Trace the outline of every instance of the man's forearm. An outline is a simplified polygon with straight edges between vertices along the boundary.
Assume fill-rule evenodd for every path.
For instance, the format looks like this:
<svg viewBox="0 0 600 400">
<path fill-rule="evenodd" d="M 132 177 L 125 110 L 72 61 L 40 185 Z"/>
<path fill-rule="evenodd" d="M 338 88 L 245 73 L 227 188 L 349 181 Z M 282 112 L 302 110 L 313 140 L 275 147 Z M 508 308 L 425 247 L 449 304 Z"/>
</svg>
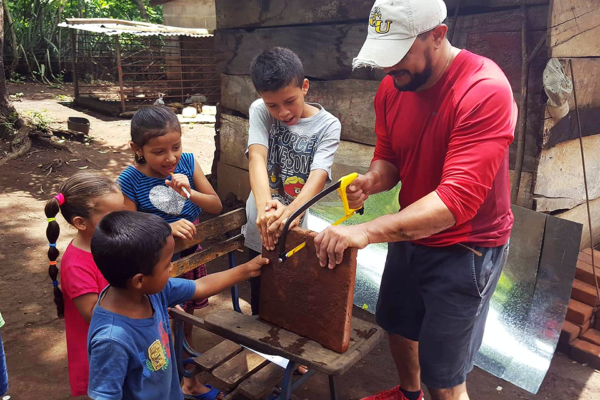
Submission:
<svg viewBox="0 0 600 400">
<path fill-rule="evenodd" d="M 399 175 L 397 167 L 386 161 L 382 160 L 378 160 L 371 163 L 369 170 L 365 175 L 371 179 L 374 185 L 369 191 L 369 195 L 391 190 L 393 188 L 399 183 Z"/>
<path fill-rule="evenodd" d="M 417 240 L 425 238 L 440 232 L 451 227 L 455 224 L 455 219 L 453 215 L 439 197 L 436 192 L 433 192 L 395 214 L 385 215 L 374 220 L 364 224 L 364 228 L 368 237 L 369 243 L 381 243 L 403 241 Z"/>
</svg>

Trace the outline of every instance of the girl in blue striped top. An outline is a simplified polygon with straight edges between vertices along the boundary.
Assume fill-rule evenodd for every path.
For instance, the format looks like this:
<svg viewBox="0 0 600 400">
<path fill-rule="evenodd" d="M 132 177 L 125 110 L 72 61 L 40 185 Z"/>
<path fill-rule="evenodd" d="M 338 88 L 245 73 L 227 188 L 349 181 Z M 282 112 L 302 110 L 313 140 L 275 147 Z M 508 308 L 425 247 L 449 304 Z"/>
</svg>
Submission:
<svg viewBox="0 0 600 400">
<path fill-rule="evenodd" d="M 173 236 L 190 240 L 196 233 L 196 224 L 202 210 L 218 215 L 222 209 L 221 201 L 207 179 L 192 153 L 182 153 L 181 127 L 175 113 L 169 108 L 162 106 L 153 106 L 139 109 L 131 121 L 131 140 L 130 145 L 135 155 L 135 166 L 129 166 L 122 172 L 117 180 L 125 197 L 125 209 L 155 214 L 166 220 L 171 226 Z M 194 378 L 184 378 L 183 391 L 187 398 L 195 398 L 212 400 L 223 397 L 221 392 L 201 384 Z M 187 313 L 193 314 L 195 309 L 206 307 L 209 302 L 205 299 L 200 301 L 192 301 L 183 305 Z M 195 280 L 206 275 L 206 268 L 204 265 L 179 277 Z M 197 246 L 173 255 L 173 260 L 191 254 L 197 250 Z M 192 343 L 192 324 L 186 324 L 185 329 L 187 342 Z"/>
</svg>

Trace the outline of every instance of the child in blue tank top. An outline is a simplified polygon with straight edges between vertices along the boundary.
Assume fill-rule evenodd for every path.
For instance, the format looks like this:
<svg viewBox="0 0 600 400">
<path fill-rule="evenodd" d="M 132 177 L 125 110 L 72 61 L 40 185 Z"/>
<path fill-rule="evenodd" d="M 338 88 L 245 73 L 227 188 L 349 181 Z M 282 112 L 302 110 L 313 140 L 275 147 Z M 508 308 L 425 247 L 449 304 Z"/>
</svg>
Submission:
<svg viewBox="0 0 600 400">
<path fill-rule="evenodd" d="M 153 214 L 161 217 L 170 224 L 173 236 L 183 239 L 192 239 L 196 232 L 195 226 L 202 210 L 218 215 L 222 209 L 221 201 L 202 171 L 193 154 L 182 152 L 181 129 L 177 116 L 171 109 L 163 106 L 144 107 L 136 112 L 131 122 L 131 147 L 134 152 L 136 165 L 127 167 L 117 179 L 125 198 L 125 209 Z M 203 395 L 209 392 L 208 388 L 202 385 L 194 378 L 190 379 L 184 378 L 183 391 L 186 395 Z M 187 301 L 183 306 L 186 313 L 193 314 L 195 309 L 206 307 L 208 303 L 207 299 Z M 183 275 L 180 278 L 195 280 L 207 275 L 206 267 L 203 265 Z M 193 253 L 197 250 L 197 246 L 173 255 L 173 261 Z M 188 342 L 192 345 L 192 324 L 185 324 L 185 335 Z M 208 399 L 222 398 L 217 390 L 214 396 L 199 398 Z"/>
</svg>

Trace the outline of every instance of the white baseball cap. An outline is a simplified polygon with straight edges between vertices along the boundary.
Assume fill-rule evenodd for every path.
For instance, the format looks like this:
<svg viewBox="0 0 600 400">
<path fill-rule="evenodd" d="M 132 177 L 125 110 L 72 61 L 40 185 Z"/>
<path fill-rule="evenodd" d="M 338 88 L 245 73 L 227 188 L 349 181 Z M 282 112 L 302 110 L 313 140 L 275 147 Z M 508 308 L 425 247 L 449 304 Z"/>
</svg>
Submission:
<svg viewBox="0 0 600 400">
<path fill-rule="evenodd" d="M 419 34 L 432 30 L 439 25 L 446 19 L 447 11 L 445 3 L 441 0 L 376 0 L 370 13 L 367 39 L 358 55 L 353 61 L 353 69 L 361 67 L 382 68 L 392 67 L 401 61 L 409 50 Z"/>
</svg>

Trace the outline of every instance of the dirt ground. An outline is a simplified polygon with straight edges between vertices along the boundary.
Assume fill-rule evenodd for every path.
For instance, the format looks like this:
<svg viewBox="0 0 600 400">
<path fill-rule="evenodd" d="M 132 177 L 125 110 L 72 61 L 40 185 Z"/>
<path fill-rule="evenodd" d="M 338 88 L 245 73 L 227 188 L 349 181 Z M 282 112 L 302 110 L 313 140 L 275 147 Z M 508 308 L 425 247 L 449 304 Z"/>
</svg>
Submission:
<svg viewBox="0 0 600 400">
<path fill-rule="evenodd" d="M 58 184 L 83 167 L 101 171 L 114 179 L 133 159 L 127 146 L 129 135 L 129 121 L 107 117 L 80 109 L 74 109 L 60 103 L 61 95 L 71 95 L 71 89 L 50 89 L 41 85 L 22 84 L 9 86 L 10 94 L 25 93 L 15 105 L 19 112 L 46 111 L 56 124 L 65 127 L 68 116 L 82 116 L 91 120 L 93 142 L 89 146 L 68 142 L 74 153 L 51 148 L 33 147 L 28 154 L 1 167 L 0 182 L 0 307 L 7 326 L 1 329 L 7 356 L 10 387 L 8 395 L 15 400 L 43 399 L 54 400 L 69 398 L 64 322 L 56 317 L 47 265 L 45 230 L 47 223 L 43 214 L 44 203 L 55 194 Z M 578 399 L 585 400 L 600 399 L 600 372 L 574 362 L 557 353 L 540 391 L 535 396 L 476 368 L 467 380 L 471 399 Z M 397 384 L 396 374 L 387 344 L 383 342 L 365 358 L 337 380 L 340 399 L 357 399 Z M 209 173 L 214 150 L 214 125 L 185 125 L 184 130 L 184 151 L 194 153 L 204 171 Z M 327 399 L 329 395 L 326 376 L 316 375 L 295 393 L 297 399 Z M 199 351 L 205 351 L 221 340 L 214 335 L 197 330 L 194 344 Z M 228 292 L 211 299 L 211 305 L 202 311 L 201 316 L 220 308 L 231 307 Z M 75 232 L 63 220 L 59 219 L 62 230 L 57 247 L 63 251 Z M 249 284 L 245 283 L 240 286 L 241 298 L 249 300 Z M 225 267 L 222 260 L 209 264 L 209 271 L 216 271 Z M 353 314 L 372 321 L 373 316 L 356 308 Z M 47 169 L 50 164 L 62 159 L 60 168 Z M 242 299 L 242 307 L 248 314 L 250 305 Z M 246 260 L 246 254 L 240 254 L 237 260 Z"/>
</svg>

